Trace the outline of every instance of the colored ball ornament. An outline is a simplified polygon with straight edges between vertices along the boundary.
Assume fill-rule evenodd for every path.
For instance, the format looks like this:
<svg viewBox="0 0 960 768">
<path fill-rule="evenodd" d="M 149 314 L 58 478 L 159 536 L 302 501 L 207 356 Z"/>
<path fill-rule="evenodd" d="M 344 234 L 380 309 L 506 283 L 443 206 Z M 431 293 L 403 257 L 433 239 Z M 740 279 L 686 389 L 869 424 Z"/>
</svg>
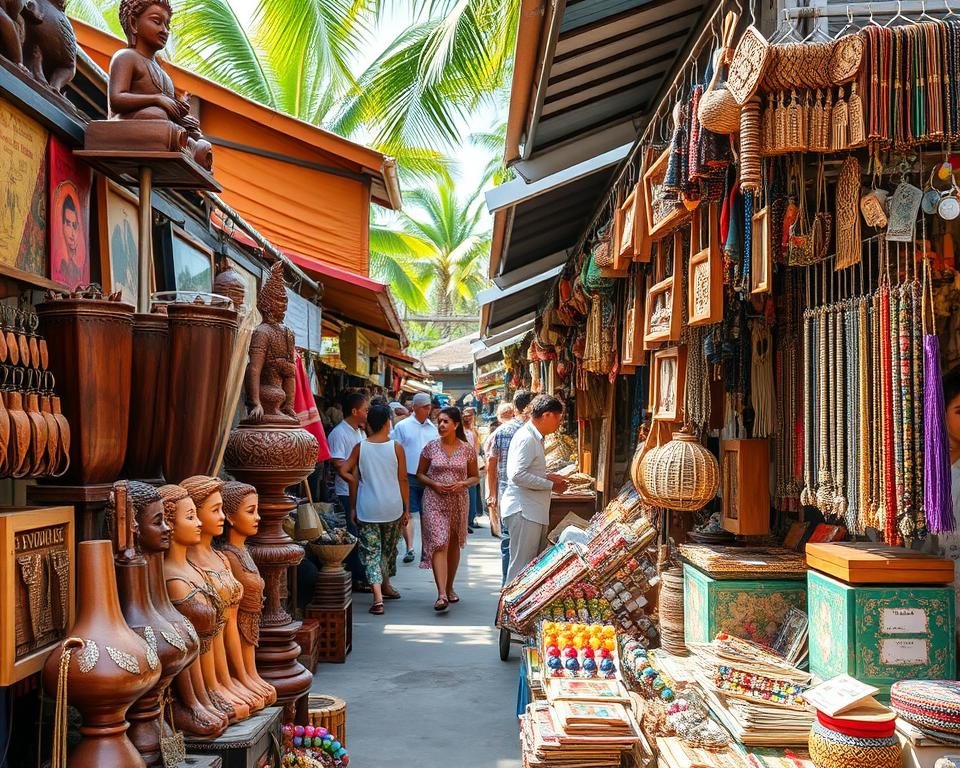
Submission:
<svg viewBox="0 0 960 768">
<path fill-rule="evenodd" d="M 336 751 L 342 748 L 342 746 L 340 742 L 336 740 L 334 740 L 331 745 L 331 748 L 335 751 Z"/>
<path fill-rule="evenodd" d="M 596 672 L 597 668 L 597 662 L 592 658 L 586 658 L 583 663 L 583 670 L 587 672 Z"/>
<path fill-rule="evenodd" d="M 938 178 L 942 181 L 946 181 L 951 178 L 953 171 L 952 164 L 948 161 L 944 161 L 938 168 L 937 172 Z"/>
<path fill-rule="evenodd" d="M 580 669 L 580 664 L 576 658 L 569 658 L 566 660 L 565 667 L 570 671 L 576 671 Z"/>
<path fill-rule="evenodd" d="M 548 656 L 560 656 L 561 652 L 559 648 L 555 645 L 550 645 L 547 649 Z"/>
<path fill-rule="evenodd" d="M 300 736 L 295 736 L 293 740 L 293 742 L 294 746 L 300 748 L 303 744 L 303 738 Z"/>
<path fill-rule="evenodd" d="M 600 663 L 600 670 L 605 673 L 613 672 L 614 666 L 613 661 L 608 658 L 604 658 Z"/>
<path fill-rule="evenodd" d="M 294 726 L 292 723 L 288 723 L 283 726 L 283 733 L 292 737 L 294 734 Z"/>
<path fill-rule="evenodd" d="M 576 658 L 578 654 L 576 648 L 572 647 L 573 646 L 569 646 L 564 649 L 563 655 L 567 658 Z"/>
<path fill-rule="evenodd" d="M 611 650 L 605 647 L 600 649 L 600 657 L 606 659 L 611 657 Z"/>
<path fill-rule="evenodd" d="M 591 649 L 595 650 L 599 650 L 603 644 L 603 640 L 599 637 L 595 636 L 590 639 L 589 645 Z"/>
<path fill-rule="evenodd" d="M 310 725 L 305 726 L 304 735 L 309 738 L 313 738 L 316 733 L 316 727 Z"/>
<path fill-rule="evenodd" d="M 595 653 L 594 649 L 590 648 L 583 649 L 583 656 L 587 659 L 591 659 L 595 658 Z"/>
<path fill-rule="evenodd" d="M 645 678 L 652 678 L 656 676 L 656 671 L 652 667 L 648 666 L 643 669 L 641 674 Z"/>
<path fill-rule="evenodd" d="M 342 758 L 342 764 L 345 766 L 349 765 L 350 759 L 348 755 L 344 755 Z"/>
<path fill-rule="evenodd" d="M 551 656 L 547 661 L 547 665 L 549 668 L 554 670 L 562 668 L 562 662 L 560 658 L 556 656 Z"/>
<path fill-rule="evenodd" d="M 322 739 L 328 736 L 329 732 L 325 727 L 319 726 L 315 730 L 315 736 L 319 737 Z"/>
<path fill-rule="evenodd" d="M 295 736 L 300 736 L 301 738 L 304 734 L 305 729 L 304 726 L 300 725 L 296 725 L 294 731 Z"/>
</svg>

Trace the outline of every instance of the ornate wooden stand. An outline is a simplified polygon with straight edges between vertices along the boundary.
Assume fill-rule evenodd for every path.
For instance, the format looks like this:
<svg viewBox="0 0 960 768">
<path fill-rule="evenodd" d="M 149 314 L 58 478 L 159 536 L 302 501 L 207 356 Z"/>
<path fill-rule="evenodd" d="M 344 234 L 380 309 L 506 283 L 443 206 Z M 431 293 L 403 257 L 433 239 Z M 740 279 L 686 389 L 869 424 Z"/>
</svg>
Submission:
<svg viewBox="0 0 960 768">
<path fill-rule="evenodd" d="M 252 485 L 258 490 L 261 521 L 258 534 L 246 543 L 266 583 L 259 647 L 256 654 L 257 668 L 261 676 L 277 689 L 278 703 L 284 705 L 291 720 L 298 699 L 308 692 L 312 681 L 312 672 L 304 668 L 297 660 L 302 651 L 294 638 L 302 623 L 293 619 L 287 608 L 287 571 L 301 562 L 305 552 L 283 531 L 282 522 L 295 507 L 295 499 L 285 494 L 284 489 L 301 483 L 313 470 L 318 447 L 315 438 L 303 429 L 272 425 L 242 425 L 231 433 L 225 453 L 225 469 L 237 479 Z"/>
</svg>

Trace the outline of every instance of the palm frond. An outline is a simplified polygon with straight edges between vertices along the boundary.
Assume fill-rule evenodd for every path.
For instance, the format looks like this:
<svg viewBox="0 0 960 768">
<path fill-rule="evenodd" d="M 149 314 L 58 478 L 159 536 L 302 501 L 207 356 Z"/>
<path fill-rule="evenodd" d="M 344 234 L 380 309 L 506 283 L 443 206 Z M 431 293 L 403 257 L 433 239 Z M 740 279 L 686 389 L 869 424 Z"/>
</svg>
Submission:
<svg viewBox="0 0 960 768">
<path fill-rule="evenodd" d="M 70 17 L 80 20 L 105 32 L 109 32 L 123 37 L 122 30 L 119 25 L 118 10 L 119 0 L 72 0 L 69 4 L 68 13 Z"/>
</svg>

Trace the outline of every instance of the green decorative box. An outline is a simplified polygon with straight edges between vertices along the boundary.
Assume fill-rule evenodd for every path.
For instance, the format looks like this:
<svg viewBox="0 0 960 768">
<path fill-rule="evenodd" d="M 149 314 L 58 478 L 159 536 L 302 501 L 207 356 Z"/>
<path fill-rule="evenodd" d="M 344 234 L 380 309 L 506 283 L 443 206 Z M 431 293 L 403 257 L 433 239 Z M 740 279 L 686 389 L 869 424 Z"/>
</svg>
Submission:
<svg viewBox="0 0 960 768">
<path fill-rule="evenodd" d="M 852 586 L 810 569 L 808 573 L 809 655 L 811 672 L 826 680 L 843 672 L 880 689 L 880 696 L 888 698 L 890 684 L 902 679 L 954 679 L 956 666 L 954 633 L 955 617 L 954 588 L 908 585 Z"/>
<path fill-rule="evenodd" d="M 689 564 L 684 564 L 684 642 L 710 642 L 720 631 L 762 644 L 770 644 L 774 639 L 788 609 L 794 606 L 804 611 L 806 604 L 806 583 L 802 580 L 716 580 Z"/>
</svg>

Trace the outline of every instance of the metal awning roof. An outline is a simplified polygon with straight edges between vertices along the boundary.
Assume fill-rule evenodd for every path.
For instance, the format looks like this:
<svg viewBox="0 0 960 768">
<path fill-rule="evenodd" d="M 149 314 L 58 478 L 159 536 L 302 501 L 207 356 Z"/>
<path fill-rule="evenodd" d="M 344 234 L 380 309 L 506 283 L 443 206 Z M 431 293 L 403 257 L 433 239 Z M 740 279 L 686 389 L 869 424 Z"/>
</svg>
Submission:
<svg viewBox="0 0 960 768">
<path fill-rule="evenodd" d="M 480 334 L 484 338 L 509 331 L 516 331 L 517 326 L 534 320 L 537 308 L 544 296 L 551 281 L 561 273 L 564 265 L 562 263 L 529 279 L 505 289 L 493 287 L 480 292 L 477 297 L 481 313 Z"/>
<path fill-rule="evenodd" d="M 508 121 L 505 161 L 529 182 L 635 139 L 653 108 L 664 81 L 674 69 L 690 35 L 697 29 L 708 3 L 704 0 L 558 0 L 538 13 L 535 0 L 524 0 L 521 11 L 515 68 Z"/>
<path fill-rule="evenodd" d="M 628 155 L 631 145 L 627 144 L 589 159 L 534 183 L 528 184 L 517 178 L 486 193 L 487 208 L 494 214 L 489 276 L 499 288 L 506 289 L 556 267 L 567 260 L 568 250 L 576 244 L 594 212 L 598 201 L 608 187 L 618 165 Z"/>
</svg>

